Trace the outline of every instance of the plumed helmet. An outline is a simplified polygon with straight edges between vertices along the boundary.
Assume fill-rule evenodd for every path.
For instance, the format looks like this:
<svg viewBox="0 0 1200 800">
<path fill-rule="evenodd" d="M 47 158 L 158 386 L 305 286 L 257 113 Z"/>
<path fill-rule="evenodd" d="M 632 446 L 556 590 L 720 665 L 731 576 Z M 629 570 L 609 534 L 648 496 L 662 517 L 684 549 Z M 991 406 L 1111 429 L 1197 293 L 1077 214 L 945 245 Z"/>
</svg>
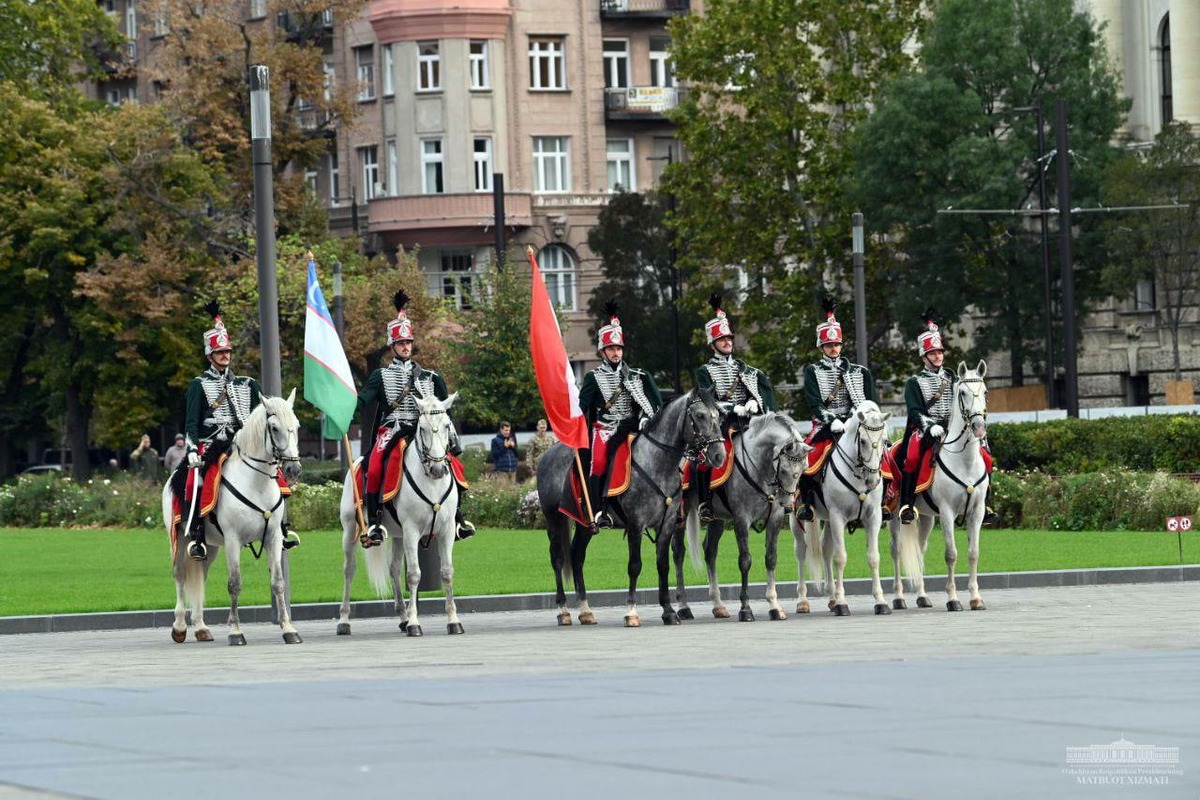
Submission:
<svg viewBox="0 0 1200 800">
<path fill-rule="evenodd" d="M 605 303 L 604 314 L 608 319 L 608 323 L 601 326 L 598 331 L 597 351 L 602 351 L 605 347 L 614 345 L 624 347 L 625 343 L 620 321 L 617 315 L 618 307 L 615 299 L 611 299 Z"/>
<path fill-rule="evenodd" d="M 401 289 L 395 293 L 393 300 L 397 313 L 396 318 L 390 321 L 387 326 L 388 346 L 392 345 L 397 342 L 414 341 L 414 327 L 412 321 L 408 318 L 405 308 L 410 299 L 405 290 Z"/>
<path fill-rule="evenodd" d="M 820 347 L 826 344 L 843 344 L 842 329 L 835 316 L 837 302 L 830 296 L 826 294 L 821 297 L 822 308 L 825 314 L 825 320 L 816 326 L 816 346 Z"/>
<path fill-rule="evenodd" d="M 705 328 L 707 344 L 711 345 L 719 339 L 726 337 L 732 337 L 733 333 L 726 314 L 722 308 L 722 297 L 714 293 L 710 295 L 709 303 L 715 315 L 705 323 Z"/>
<path fill-rule="evenodd" d="M 927 329 L 917 337 L 917 350 L 919 355 L 923 356 L 936 351 L 945 351 L 938 323 L 941 321 L 941 316 L 931 307 L 924 313 L 923 318 Z"/>
<path fill-rule="evenodd" d="M 205 313 L 212 318 L 213 326 L 204 332 L 204 344 L 206 357 L 216 352 L 231 351 L 232 347 L 229 335 L 220 315 L 219 301 L 215 298 L 204 306 Z"/>
</svg>

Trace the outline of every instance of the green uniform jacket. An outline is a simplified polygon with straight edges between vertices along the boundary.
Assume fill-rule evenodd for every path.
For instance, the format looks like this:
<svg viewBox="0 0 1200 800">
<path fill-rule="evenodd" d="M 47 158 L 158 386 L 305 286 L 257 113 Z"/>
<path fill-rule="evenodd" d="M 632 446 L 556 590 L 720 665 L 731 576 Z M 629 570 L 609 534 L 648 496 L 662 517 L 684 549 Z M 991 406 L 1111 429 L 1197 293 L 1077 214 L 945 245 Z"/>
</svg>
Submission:
<svg viewBox="0 0 1200 800">
<path fill-rule="evenodd" d="M 204 380 L 198 375 L 189 385 L 186 400 L 185 433 L 189 448 L 194 449 L 197 444 L 203 441 L 211 441 L 220 431 L 222 426 L 205 422 L 213 417 L 217 409 L 210 406 L 203 387 Z M 260 403 L 261 387 L 255 379 L 245 376 L 233 376 L 229 382 L 232 386 L 249 386 L 249 411 L 253 411 Z M 211 369 L 206 372 L 212 380 L 219 374 Z M 243 423 L 245 421 L 240 414 L 235 414 Z M 230 401 L 227 397 L 222 403 L 227 405 Z"/>
<path fill-rule="evenodd" d="M 769 378 L 764 372 L 750 366 L 738 359 L 732 359 L 738 368 L 739 373 L 745 375 L 748 371 L 755 373 L 756 387 L 762 400 L 763 406 L 762 411 L 779 411 L 773 388 Z M 705 363 L 695 370 L 695 379 L 697 388 L 716 391 L 714 383 Z"/>
<path fill-rule="evenodd" d="M 581 409 L 586 415 L 589 427 L 594 424 L 605 405 L 606 401 L 593 373 L 589 371 L 584 378 L 579 397 Z M 655 413 L 663 406 L 661 393 L 651 375 L 643 370 L 626 366 L 628 373 L 626 380 L 640 380 L 643 390 Z M 643 410 L 637 402 L 631 398 L 635 419 L 643 414 Z"/>
<path fill-rule="evenodd" d="M 942 414 L 931 411 L 925 399 L 918 374 L 908 378 L 905 385 L 905 401 L 907 413 L 907 427 L 909 431 L 918 430 L 926 434 L 934 424 L 939 424 L 945 427 L 949 421 L 949 410 Z M 953 391 L 958 379 L 956 372 L 944 370 L 943 374 L 949 378 L 949 384 L 943 391 L 949 396 L 953 396 Z"/>
<path fill-rule="evenodd" d="M 378 404 L 374 426 L 378 427 L 391 410 L 385 391 L 382 378 L 382 369 L 377 369 L 372 372 L 364 385 L 358 392 L 355 417 L 360 423 L 363 410 L 374 401 Z M 432 381 L 435 397 L 440 400 L 446 400 L 449 394 L 443 377 L 437 372 L 423 368 L 418 363 L 414 362 L 415 383 L 419 383 L 428 380 Z"/>
<path fill-rule="evenodd" d="M 835 418 L 845 422 L 852 410 L 843 415 L 833 413 L 827 407 L 825 397 L 816 374 L 817 364 L 811 364 L 805 367 L 803 382 L 805 399 L 814 419 L 824 424 L 829 424 Z M 863 380 L 863 399 L 878 403 L 877 392 L 872 374 L 868 369 L 842 358 L 838 360 L 843 362 L 847 373 L 861 372 Z"/>
</svg>

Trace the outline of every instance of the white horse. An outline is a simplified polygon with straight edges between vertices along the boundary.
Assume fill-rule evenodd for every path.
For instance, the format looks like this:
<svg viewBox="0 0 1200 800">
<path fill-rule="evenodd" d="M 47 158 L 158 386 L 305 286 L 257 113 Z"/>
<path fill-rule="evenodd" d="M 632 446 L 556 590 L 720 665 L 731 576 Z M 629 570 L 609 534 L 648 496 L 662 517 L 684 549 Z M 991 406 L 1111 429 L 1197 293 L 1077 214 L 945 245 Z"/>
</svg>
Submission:
<svg viewBox="0 0 1200 800">
<path fill-rule="evenodd" d="M 284 498 L 276 479 L 280 468 L 289 482 L 298 478 L 301 469 L 298 451 L 298 420 L 293 410 L 295 390 L 286 399 L 264 395 L 233 438 L 229 457 L 224 461 L 216 506 L 203 523 L 208 554 L 203 563 L 188 556 L 182 530 L 174 556 L 173 571 L 177 597 L 172 633 L 173 640 L 181 644 L 187 636 L 186 601 L 190 600 L 195 640 L 213 641 L 204 619 L 205 581 L 221 545 L 225 545 L 230 599 L 229 645 L 245 645 L 238 614 L 238 600 L 242 586 L 240 566 L 241 547 L 259 545 L 267 555 L 271 586 L 285 643 L 294 644 L 303 641 L 292 624 L 282 566 L 282 526 Z M 172 483 L 169 479 L 163 491 L 163 512 L 165 525 L 170 534 L 173 518 Z M 186 525 L 186 507 L 180 526 Z"/>
<path fill-rule="evenodd" d="M 886 422 L 892 414 L 881 411 L 874 401 L 863 401 L 848 419 L 841 437 L 830 452 L 822 480 L 822 490 L 814 508 L 815 519 L 802 523 L 793 514 L 789 521 L 793 533 L 798 572 L 798 613 L 810 613 L 805 576 L 805 563 L 822 574 L 822 584 L 829 585 L 829 609 L 839 616 L 850 614 L 844 593 L 844 569 L 847 559 L 845 535 L 847 524 L 858 521 L 865 528 L 867 535 L 867 559 L 872 572 L 876 614 L 890 614 L 880 582 L 878 537 L 882 521 L 882 498 L 881 463 L 886 445 Z M 820 521 L 826 521 L 824 535 L 820 537 Z"/>
<path fill-rule="evenodd" d="M 389 563 L 382 547 L 368 548 L 366 554 L 369 578 L 381 598 L 391 589 L 401 628 L 410 636 L 422 636 L 418 615 L 418 588 L 421 577 L 417 546 L 424 540 L 427 547 L 434 543 L 438 548 L 449 634 L 462 634 L 464 630 L 457 614 L 453 588 L 453 548 L 456 530 L 455 518 L 461 494 L 451 470 L 448 457 L 452 433 L 448 412 L 458 396 L 455 392 L 444 401 L 433 398 L 417 397 L 418 419 L 416 433 L 403 455 L 401 484 L 398 496 L 385 506 L 382 522 L 391 542 Z M 337 628 L 337 635 L 350 635 L 350 590 L 356 567 L 356 552 L 359 548 L 358 513 L 354 499 L 354 474 L 352 469 L 345 478 L 340 515 L 343 528 L 344 590 Z M 409 598 L 406 610 L 400 579 L 402 562 L 406 564 Z"/>
<path fill-rule="evenodd" d="M 982 454 L 982 442 L 986 435 L 986 363 L 981 360 L 975 369 L 967 369 L 966 363 L 960 363 L 946 433 L 935 458 L 936 468 L 930 488 L 917 496 L 915 507 L 918 512 L 917 520 L 905 526 L 897 517 L 890 522 L 892 555 L 896 566 L 894 609 L 906 608 L 902 578 L 903 572 L 915 587 L 918 607 L 931 607 L 924 585 L 924 558 L 935 517 L 939 517 L 945 540 L 945 562 L 947 566 L 947 610 L 962 611 L 955 585 L 955 570 L 957 552 L 954 536 L 956 519 L 962 517 L 968 532 L 969 589 L 971 610 L 984 610 L 986 606 L 979 593 L 977 573 L 980 535 L 989 483 L 989 477 Z"/>
</svg>

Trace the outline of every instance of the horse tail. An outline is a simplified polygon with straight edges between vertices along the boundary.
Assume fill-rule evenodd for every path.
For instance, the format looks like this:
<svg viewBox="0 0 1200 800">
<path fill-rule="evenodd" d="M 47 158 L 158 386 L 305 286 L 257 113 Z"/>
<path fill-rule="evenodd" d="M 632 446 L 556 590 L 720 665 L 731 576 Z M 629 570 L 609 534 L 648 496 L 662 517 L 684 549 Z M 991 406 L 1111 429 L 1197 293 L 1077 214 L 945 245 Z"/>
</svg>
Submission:
<svg viewBox="0 0 1200 800">
<path fill-rule="evenodd" d="M 391 583 L 387 560 L 385 553 L 386 548 L 382 546 L 367 548 L 365 555 L 369 580 L 377 595 L 381 599 L 389 596 L 391 591 Z M 390 540 L 393 547 L 400 546 L 394 537 Z"/>
<path fill-rule="evenodd" d="M 821 577 L 817 583 L 819 592 L 825 592 L 828 577 L 824 571 L 824 538 L 821 527 L 816 521 L 803 523 L 806 548 L 806 555 L 805 559 L 806 567 L 810 574 Z"/>
<path fill-rule="evenodd" d="M 564 517 L 561 529 L 556 537 L 556 544 L 559 548 L 561 560 L 560 575 L 565 589 L 574 589 L 573 581 L 572 548 L 572 533 L 573 527 Z"/>
<path fill-rule="evenodd" d="M 916 578 L 922 576 L 924 567 L 922 555 L 919 544 L 918 526 L 915 522 L 908 524 L 898 524 L 893 529 L 897 542 L 900 573 L 909 589 L 913 588 Z"/>
<path fill-rule="evenodd" d="M 706 568 L 702 554 L 702 550 L 699 539 L 700 525 L 698 503 L 691 503 L 687 512 L 685 524 L 687 548 L 693 565 L 697 571 L 704 572 Z"/>
</svg>

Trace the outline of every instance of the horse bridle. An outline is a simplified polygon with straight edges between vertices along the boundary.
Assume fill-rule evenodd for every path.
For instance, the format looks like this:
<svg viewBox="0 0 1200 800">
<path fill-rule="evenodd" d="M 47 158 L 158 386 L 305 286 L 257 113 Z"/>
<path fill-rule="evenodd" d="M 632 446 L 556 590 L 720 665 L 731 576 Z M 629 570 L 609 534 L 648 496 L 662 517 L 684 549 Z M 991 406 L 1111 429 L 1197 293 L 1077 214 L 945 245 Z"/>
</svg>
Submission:
<svg viewBox="0 0 1200 800">
<path fill-rule="evenodd" d="M 723 441 L 718 428 L 718 434 L 714 436 L 705 436 L 701 430 L 699 425 L 690 412 L 695 404 L 704 402 L 702 398 L 691 398 L 685 407 L 679 433 L 676 438 L 684 441 L 684 445 L 669 445 L 654 438 L 648 428 L 639 435 L 666 452 L 682 452 L 683 458 L 692 463 L 703 463 L 706 459 L 704 452 L 711 444 Z M 691 432 L 690 437 L 685 435 L 685 430 L 690 424 Z"/>
<path fill-rule="evenodd" d="M 276 444 L 271 425 L 271 420 L 278 416 L 276 412 L 267 411 L 264 425 L 263 442 L 263 449 L 271 452 L 271 459 L 260 459 L 246 453 L 239 448 L 238 451 L 241 458 L 246 461 L 266 465 L 269 471 L 265 471 L 251 464 L 247 464 L 251 469 L 268 477 L 274 478 L 279 469 L 286 464 L 293 463 L 298 463 L 302 460 L 297 456 L 289 456 L 285 454 L 286 446 L 281 447 Z"/>
<path fill-rule="evenodd" d="M 868 466 L 864 460 L 862 454 L 863 431 L 877 432 L 886 430 L 884 425 L 874 426 L 868 425 L 862 420 L 856 430 L 855 439 L 856 462 L 850 462 L 840 446 L 835 446 L 834 459 L 831 463 L 835 476 L 849 489 L 857 496 L 860 502 L 860 516 L 861 506 L 865 501 L 867 494 L 874 489 L 869 478 L 873 475 L 879 476 L 881 472 L 882 458 L 880 465 L 873 468 Z M 847 462 L 855 476 L 861 478 L 866 485 L 862 488 L 855 487 L 838 469 L 836 458 L 838 454 L 842 454 L 842 460 Z M 870 445 L 872 450 L 876 449 L 874 445 Z M 876 480 L 875 485 L 880 481 Z"/>
<path fill-rule="evenodd" d="M 975 425 L 977 420 L 986 423 L 987 416 L 986 409 L 980 413 L 970 414 L 964 392 L 956 392 L 956 401 L 960 415 L 964 419 L 963 429 L 958 435 L 942 443 L 941 448 L 945 449 L 947 445 L 951 444 L 965 437 L 969 429 Z M 959 385 L 971 393 L 972 398 L 978 398 L 979 394 L 971 387 L 966 384 L 984 384 L 983 378 L 964 378 L 959 380 Z M 963 452 L 970 440 L 964 442 L 962 447 L 957 451 L 950 451 L 956 453 Z"/>
<path fill-rule="evenodd" d="M 418 425 L 415 438 L 417 443 L 418 453 L 424 470 L 428 476 L 433 465 L 438 464 L 444 464 L 447 460 L 449 446 L 448 441 L 446 448 L 440 458 L 429 455 L 431 444 L 425 440 L 421 426 Z M 444 414 L 444 410 L 439 409 L 427 412 L 421 411 L 421 416 L 430 416 Z M 432 420 L 428 427 L 433 428 Z"/>
<path fill-rule="evenodd" d="M 802 453 L 798 456 L 791 455 L 788 451 L 788 445 L 782 446 L 772 461 L 772 478 L 767 484 L 769 491 L 758 484 L 747 470 L 741 464 L 742 459 L 747 462 L 757 471 L 757 466 L 745 443 L 745 433 L 739 437 L 743 458 L 734 457 L 734 465 L 750 485 L 767 500 L 769 516 L 769 507 L 780 495 L 791 497 L 796 491 L 795 486 L 790 491 L 786 489 L 781 478 L 782 471 L 781 466 L 784 460 L 794 464 L 806 461 L 806 455 Z M 788 467 L 794 471 L 796 467 Z"/>
</svg>

